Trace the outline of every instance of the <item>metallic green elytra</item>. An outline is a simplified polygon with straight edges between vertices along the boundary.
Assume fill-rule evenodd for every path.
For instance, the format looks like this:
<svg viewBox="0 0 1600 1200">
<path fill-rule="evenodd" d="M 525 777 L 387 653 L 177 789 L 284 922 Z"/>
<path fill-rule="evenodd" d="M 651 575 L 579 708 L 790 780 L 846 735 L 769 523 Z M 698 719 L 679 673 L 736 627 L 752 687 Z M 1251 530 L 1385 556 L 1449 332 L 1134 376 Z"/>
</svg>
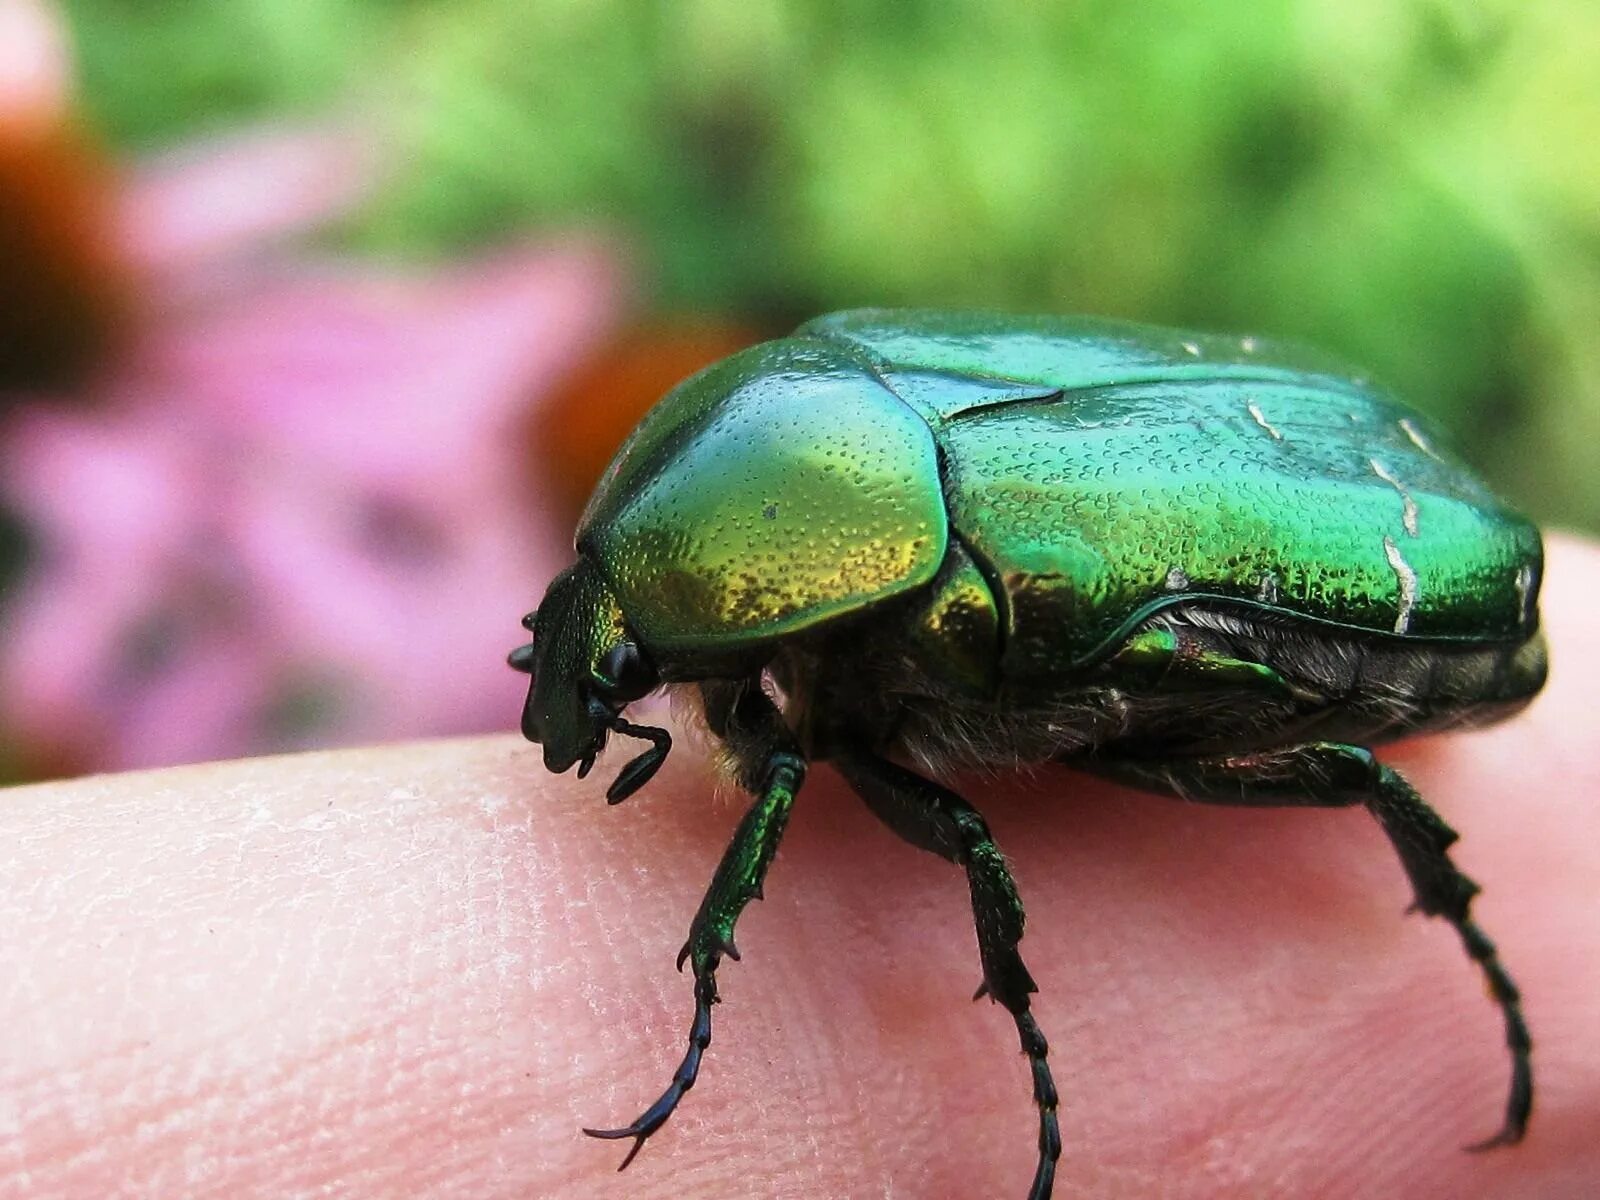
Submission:
<svg viewBox="0 0 1600 1200">
<path fill-rule="evenodd" d="M 1061 1142 L 1047 1044 L 1029 1009 L 1034 985 L 1018 953 L 1024 915 L 1013 880 L 978 811 L 935 779 L 961 766 L 1056 762 L 1190 800 L 1223 804 L 1367 807 L 1391 839 L 1423 911 L 1452 923 L 1503 1014 L 1513 1073 L 1503 1127 L 1485 1146 L 1519 1141 L 1532 1107 L 1530 1044 L 1517 990 L 1468 910 L 1476 888 L 1448 858 L 1455 833 L 1369 747 L 1408 733 L 1490 722 L 1522 708 L 1542 686 L 1547 665 L 1536 612 L 1543 553 L 1538 529 L 1499 502 L 1405 407 L 1331 360 L 1294 345 L 1085 319 L 905 311 L 834 313 L 706 369 L 665 396 L 619 451 L 578 526 L 576 563 L 552 583 L 511 663 L 534 676 L 521 726 L 551 771 L 588 770 L 612 733 L 650 741 L 607 790 L 614 804 L 644 785 L 671 749 L 666 731 L 625 721 L 623 709 L 662 685 L 690 685 L 753 802 L 718 867 L 679 960 L 693 966 L 695 1010 L 687 1054 L 664 1095 L 629 1126 L 589 1133 L 634 1140 L 624 1167 L 693 1084 L 709 1040 L 717 971 L 742 908 L 758 894 L 809 762 L 830 760 L 876 815 L 903 838 L 964 868 L 972 892 L 985 994 L 1009 1011 L 1030 1064 L 1040 1132 L 1031 1200 L 1050 1196 Z"/>
</svg>

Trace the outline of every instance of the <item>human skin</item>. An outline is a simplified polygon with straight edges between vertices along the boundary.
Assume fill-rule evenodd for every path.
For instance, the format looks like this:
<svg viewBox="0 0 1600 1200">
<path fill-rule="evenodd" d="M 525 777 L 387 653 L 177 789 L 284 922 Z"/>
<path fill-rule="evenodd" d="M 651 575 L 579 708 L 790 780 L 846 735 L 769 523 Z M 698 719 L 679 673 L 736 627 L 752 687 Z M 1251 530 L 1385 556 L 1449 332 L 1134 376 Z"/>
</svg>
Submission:
<svg viewBox="0 0 1600 1200">
<path fill-rule="evenodd" d="M 1033 1169 L 1036 1121 L 1010 1021 L 998 1007 L 967 1000 L 979 976 L 963 878 L 948 864 L 896 842 L 822 765 L 812 771 L 761 903 L 744 915 L 700 1085 L 624 1176 L 613 1173 L 626 1145 L 586 1140 L 578 1127 L 626 1123 L 660 1092 L 684 1048 L 691 986 L 670 964 L 740 807 L 688 738 L 650 787 L 615 811 L 603 804 L 604 782 L 625 759 L 609 756 L 587 783 L 543 772 L 538 749 L 505 736 L 230 763 L 14 789 L 0 807 L 0 1197 L 805 1197 L 1022 1197 Z M 1008 851 L 1030 912 L 1024 944 L 1063 1105 L 1057 1197 L 1591 1197 L 1600 1185 L 1600 762 L 1596 752 L 1600 549 L 1565 538 L 1552 543 L 1544 609 L 1554 662 L 1550 687 L 1526 714 L 1489 731 L 1410 742 L 1385 752 L 1462 833 L 1456 860 L 1486 888 L 1474 911 L 1525 991 L 1539 1092 L 1524 1144 L 1479 1155 L 1458 1149 L 1498 1128 L 1508 1071 L 1499 1018 L 1448 925 L 1401 914 L 1410 897 L 1399 863 L 1362 810 L 1239 810 L 1154 799 L 1061 770 L 960 782 Z"/>
</svg>

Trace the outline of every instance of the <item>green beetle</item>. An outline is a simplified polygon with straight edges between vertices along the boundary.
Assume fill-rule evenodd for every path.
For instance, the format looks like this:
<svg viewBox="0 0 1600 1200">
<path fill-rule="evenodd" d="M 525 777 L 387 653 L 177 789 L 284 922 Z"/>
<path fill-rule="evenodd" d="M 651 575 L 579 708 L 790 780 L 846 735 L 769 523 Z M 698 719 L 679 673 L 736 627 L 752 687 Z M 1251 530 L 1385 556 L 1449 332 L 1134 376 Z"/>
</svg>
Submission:
<svg viewBox="0 0 1600 1200">
<path fill-rule="evenodd" d="M 588 771 L 612 732 L 650 741 L 609 787 L 612 804 L 643 786 L 671 749 L 666 731 L 624 721 L 623 708 L 664 684 L 693 685 L 752 803 L 719 865 L 678 960 L 693 967 L 695 1008 L 687 1052 L 667 1091 L 630 1126 L 588 1133 L 633 1140 L 624 1168 L 693 1083 L 709 1040 L 717 972 L 743 907 L 759 893 L 809 762 L 830 760 L 872 811 L 902 838 L 964 867 L 971 888 L 985 994 L 1011 1013 L 1030 1063 L 1040 1131 L 1032 1200 L 1050 1196 L 1061 1142 L 1046 1041 L 1029 1010 L 1035 986 L 1017 950 L 1025 920 L 1014 882 L 977 809 L 932 779 L 960 767 L 1055 761 L 1192 801 L 1237 805 L 1366 806 L 1393 842 L 1423 911 L 1452 923 L 1503 1014 L 1513 1073 L 1503 1128 L 1485 1146 L 1520 1140 L 1532 1105 L 1530 1042 L 1516 987 L 1468 910 L 1476 888 L 1447 857 L 1455 832 L 1367 747 L 1405 734 L 1498 720 L 1527 704 L 1547 675 L 1536 609 L 1543 557 L 1540 535 L 1433 441 L 1416 415 L 1331 361 L 1300 347 L 1095 320 L 868 309 L 829 315 L 710 367 L 673 390 L 638 426 L 596 489 L 576 534 L 577 563 L 552 583 L 511 663 L 534 676 L 521 726 L 552 772 Z"/>
</svg>

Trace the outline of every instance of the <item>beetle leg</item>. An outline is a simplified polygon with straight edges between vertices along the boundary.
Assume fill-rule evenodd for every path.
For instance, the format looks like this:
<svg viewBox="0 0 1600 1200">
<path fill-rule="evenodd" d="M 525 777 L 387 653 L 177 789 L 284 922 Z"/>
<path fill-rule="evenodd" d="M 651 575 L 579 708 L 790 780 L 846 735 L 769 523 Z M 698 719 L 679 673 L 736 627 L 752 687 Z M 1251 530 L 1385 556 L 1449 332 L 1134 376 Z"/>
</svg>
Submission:
<svg viewBox="0 0 1600 1200">
<path fill-rule="evenodd" d="M 663 1094 L 628 1126 L 614 1129 L 584 1129 L 585 1134 L 602 1139 L 635 1139 L 618 1170 L 627 1168 L 649 1137 L 665 1123 L 683 1097 L 694 1086 L 705 1050 L 711 1042 L 711 1006 L 719 1001 L 715 975 L 723 957 L 740 959 L 732 936 L 737 919 L 750 900 L 760 897 L 764 878 L 780 842 L 794 799 L 804 779 L 806 763 L 795 749 L 775 705 L 757 687 L 739 697 L 737 705 L 725 717 L 726 736 L 740 767 L 740 782 L 756 795 L 724 853 L 692 924 L 689 936 L 676 961 L 680 970 L 689 961 L 695 981 L 695 1009 L 685 1055 Z"/>
<path fill-rule="evenodd" d="M 1039 1112 L 1038 1163 L 1028 1200 L 1049 1200 L 1061 1145 L 1057 1112 L 1058 1096 L 1047 1061 L 1048 1044 L 1030 1011 L 1030 995 L 1038 990 L 1017 950 L 1024 931 L 1024 910 L 1013 879 L 981 815 L 960 796 L 896 764 L 861 750 L 839 753 L 834 763 L 871 810 L 901 838 L 963 867 L 967 874 L 984 978 L 975 998 L 986 995 L 1003 1005 L 1012 1016 L 1031 1068 L 1033 1096 Z"/>
<path fill-rule="evenodd" d="M 1206 803 L 1253 806 L 1365 806 L 1379 822 L 1399 856 L 1415 892 L 1414 909 L 1449 921 L 1486 978 L 1490 995 L 1501 1009 L 1513 1070 L 1503 1126 L 1497 1134 L 1468 1148 L 1477 1151 L 1521 1140 L 1532 1106 L 1531 1040 L 1521 1008 L 1519 990 L 1499 960 L 1494 944 L 1471 919 L 1468 908 L 1479 887 L 1456 868 L 1446 851 L 1459 837 L 1399 773 L 1377 761 L 1368 749 L 1336 743 L 1313 743 L 1252 754 L 1147 762 L 1099 760 L 1094 770 L 1150 790 Z"/>
<path fill-rule="evenodd" d="M 1245 690 L 1267 699 L 1289 700 L 1295 698 L 1295 690 L 1277 670 L 1260 663 L 1238 659 L 1221 653 L 1197 640 L 1190 631 L 1151 627 L 1131 636 L 1105 664 L 1121 681 L 1169 691 L 1218 690 Z"/>
</svg>

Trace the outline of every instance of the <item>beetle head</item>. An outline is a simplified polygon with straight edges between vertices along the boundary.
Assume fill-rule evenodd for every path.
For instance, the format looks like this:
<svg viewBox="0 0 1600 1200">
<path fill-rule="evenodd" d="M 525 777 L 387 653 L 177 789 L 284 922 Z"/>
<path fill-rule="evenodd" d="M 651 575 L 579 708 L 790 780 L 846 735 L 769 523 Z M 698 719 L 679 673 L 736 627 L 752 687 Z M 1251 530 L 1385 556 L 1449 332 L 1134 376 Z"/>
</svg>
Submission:
<svg viewBox="0 0 1600 1200">
<path fill-rule="evenodd" d="M 666 730 L 629 724 L 620 715 L 627 704 L 648 694 L 661 684 L 658 672 L 626 625 L 615 595 L 588 561 L 583 559 L 552 581 L 539 608 L 523 619 L 534 640 L 510 654 L 509 665 L 533 676 L 522 718 L 522 731 L 530 741 L 543 745 L 545 768 L 559 775 L 578 763 L 580 779 L 588 773 L 611 731 L 649 741 L 652 747 L 626 765 L 606 792 L 609 802 L 617 803 L 631 795 L 655 773 L 671 748 Z"/>
</svg>

